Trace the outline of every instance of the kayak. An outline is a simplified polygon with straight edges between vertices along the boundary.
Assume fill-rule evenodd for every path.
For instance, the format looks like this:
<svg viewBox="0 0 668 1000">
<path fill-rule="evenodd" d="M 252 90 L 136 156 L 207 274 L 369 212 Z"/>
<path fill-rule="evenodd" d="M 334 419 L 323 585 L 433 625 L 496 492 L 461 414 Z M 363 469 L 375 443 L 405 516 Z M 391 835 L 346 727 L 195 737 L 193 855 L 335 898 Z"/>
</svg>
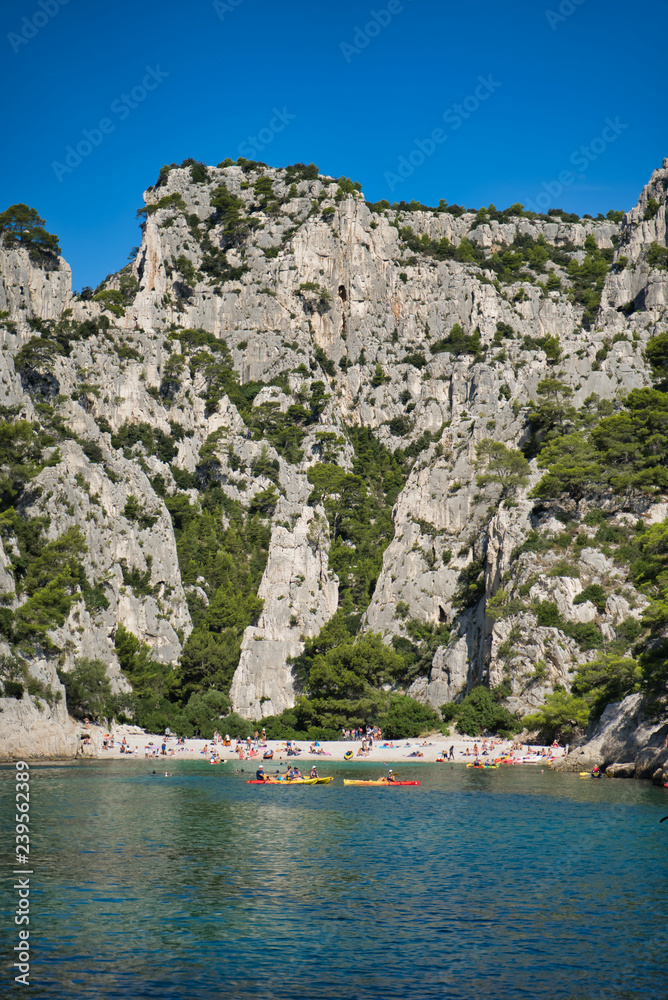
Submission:
<svg viewBox="0 0 668 1000">
<path fill-rule="evenodd" d="M 495 769 L 499 767 L 499 764 L 484 764 L 476 765 L 472 763 L 465 765 L 469 768 L 480 769 Z"/>
<path fill-rule="evenodd" d="M 399 785 L 404 786 L 420 786 L 420 781 L 398 781 L 390 782 L 386 779 L 372 780 L 360 780 L 344 779 L 344 785 L 367 786 L 395 786 Z"/>
<path fill-rule="evenodd" d="M 279 780 L 271 778 L 264 780 L 254 779 L 245 781 L 248 784 L 259 784 L 264 785 L 268 784 L 281 785 L 305 785 L 326 784 L 332 781 L 334 777 L 320 777 L 316 778 L 307 778 L 286 780 L 284 779 Z"/>
</svg>

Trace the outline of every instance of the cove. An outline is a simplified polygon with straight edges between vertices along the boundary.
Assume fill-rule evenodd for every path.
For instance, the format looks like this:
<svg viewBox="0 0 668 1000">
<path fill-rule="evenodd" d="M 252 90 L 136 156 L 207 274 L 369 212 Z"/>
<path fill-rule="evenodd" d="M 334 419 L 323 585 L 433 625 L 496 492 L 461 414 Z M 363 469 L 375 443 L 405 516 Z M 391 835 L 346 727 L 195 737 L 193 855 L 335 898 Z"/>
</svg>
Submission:
<svg viewBox="0 0 668 1000">
<path fill-rule="evenodd" d="M 668 984 L 665 920 L 668 835 L 666 791 L 643 782 L 604 780 L 596 782 L 532 767 L 479 773 L 457 766 L 401 765 L 401 779 L 422 781 L 419 788 L 344 788 L 342 777 L 374 777 L 380 766 L 329 764 L 321 770 L 336 777 L 330 786 L 284 788 L 247 786 L 250 771 L 186 761 L 169 761 L 170 777 L 143 760 L 32 765 L 31 771 L 31 997 L 125 1000 L 129 998 L 269 1000 L 519 1000 L 637 1000 L 665 995 Z M 0 774 L 5 871 L 11 867 L 14 768 L 3 765 Z M 22 995 L 19 984 L 2 995 Z M 5 983 L 12 980 L 5 953 Z"/>
</svg>

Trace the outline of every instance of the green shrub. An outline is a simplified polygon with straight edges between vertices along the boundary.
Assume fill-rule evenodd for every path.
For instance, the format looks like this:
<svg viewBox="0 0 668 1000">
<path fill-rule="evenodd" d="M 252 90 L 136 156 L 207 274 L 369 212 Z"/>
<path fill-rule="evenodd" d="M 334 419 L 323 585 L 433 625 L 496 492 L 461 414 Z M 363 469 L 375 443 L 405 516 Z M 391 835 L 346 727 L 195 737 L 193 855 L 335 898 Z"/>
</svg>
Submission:
<svg viewBox="0 0 668 1000">
<path fill-rule="evenodd" d="M 388 427 L 392 435 L 399 437 L 407 435 L 411 431 L 413 424 L 409 417 L 404 415 L 400 415 L 393 418 L 388 422 Z"/>
<path fill-rule="evenodd" d="M 495 595 L 487 601 L 485 612 L 494 620 L 498 620 L 512 616 L 526 610 L 524 602 L 517 598 L 510 598 L 503 589 L 499 589 Z"/>
<path fill-rule="evenodd" d="M 221 721 L 220 717 L 230 711 L 230 699 L 223 693 L 213 689 L 192 694 L 183 709 L 183 716 L 191 725 L 193 729 L 199 730 L 203 738 L 212 739 L 215 730 L 220 729 L 221 725 L 227 726 L 227 720 Z M 241 734 L 229 732 L 231 736 L 236 736 Z M 232 720 L 234 725 L 237 717 Z M 251 733 L 244 733 L 244 735 L 251 735 Z"/>
<path fill-rule="evenodd" d="M 438 727 L 439 723 L 439 718 L 436 712 L 429 706 L 418 702 L 409 696 L 395 694 L 391 696 L 389 708 L 385 714 L 378 720 L 385 736 L 391 739 L 402 739 L 421 735 L 425 732 Z"/>
<path fill-rule="evenodd" d="M 433 343 L 430 347 L 432 354 L 447 352 L 454 354 L 471 354 L 477 357 L 485 350 L 481 347 L 481 334 L 477 328 L 471 335 L 464 333 L 460 324 L 455 323 L 447 337 L 441 339 Z"/>
<path fill-rule="evenodd" d="M 501 705 L 493 692 L 487 687 L 477 686 L 459 704 L 447 703 L 441 707 L 441 713 L 445 722 L 455 720 L 460 733 L 477 736 L 485 732 L 496 733 L 506 736 L 520 731 L 522 727 L 520 720 Z"/>
<path fill-rule="evenodd" d="M 549 575 L 552 577 L 562 577 L 579 578 L 580 572 L 577 567 L 564 561 L 560 561 L 552 568 Z"/>
<path fill-rule="evenodd" d="M 642 680 L 642 672 L 637 662 L 633 659 L 607 654 L 597 659 L 578 666 L 573 683 L 573 692 L 586 698 L 590 706 L 590 710 L 594 717 L 598 717 L 608 703 L 621 701 L 627 694 L 638 691 Z"/>
<path fill-rule="evenodd" d="M 67 707 L 70 714 L 79 719 L 89 716 L 93 719 L 104 717 L 111 719 L 116 713 L 116 707 L 112 694 L 111 687 L 104 663 L 96 659 L 80 658 L 75 661 L 73 671 L 58 670 L 58 675 L 66 690 Z"/>
<path fill-rule="evenodd" d="M 597 526 L 602 524 L 607 520 L 608 515 L 605 511 L 598 509 L 591 509 L 585 516 L 583 520 L 584 524 L 588 526 Z"/>
<path fill-rule="evenodd" d="M 400 363 L 404 364 L 408 364 L 419 369 L 423 369 L 427 364 L 425 356 L 420 353 L 411 353 L 406 355 L 402 358 Z"/>
<path fill-rule="evenodd" d="M 13 698 L 19 700 L 23 697 L 25 689 L 24 685 L 19 682 L 8 680 L 3 680 L 3 696 L 7 698 Z"/>
<path fill-rule="evenodd" d="M 522 544 L 513 551 L 512 556 L 513 561 L 524 552 L 532 552 L 536 553 L 552 550 L 553 543 L 537 530 L 531 530 Z"/>
<path fill-rule="evenodd" d="M 174 263 L 187 285 L 193 288 L 197 281 L 197 273 L 194 264 L 186 257 L 182 255 L 176 258 Z"/>
<path fill-rule="evenodd" d="M 541 601 L 534 605 L 533 610 L 538 622 L 538 625 L 542 627 L 549 627 L 562 628 L 564 623 L 556 603 L 548 601 Z"/>
<path fill-rule="evenodd" d="M 628 537 L 628 529 L 623 528 L 604 523 L 600 525 L 593 540 L 599 544 L 605 544 L 610 543 L 617 544 L 625 542 Z"/>
<path fill-rule="evenodd" d="M 96 293 L 93 297 L 93 301 L 97 301 L 102 302 L 105 309 L 111 312 L 119 318 L 125 316 L 125 307 L 124 309 L 125 299 L 123 294 L 120 290 L 110 289 L 105 289 Z"/>
<path fill-rule="evenodd" d="M 643 216 L 643 221 L 648 221 L 656 216 L 660 207 L 660 203 L 651 196 L 648 200 L 647 206 Z"/>
<path fill-rule="evenodd" d="M 586 623 L 579 623 L 569 624 L 564 631 L 575 640 L 581 650 L 586 651 L 603 647 L 603 637 L 602 632 L 599 626 L 592 622 Z"/>
<path fill-rule="evenodd" d="M 485 567 L 486 557 L 483 555 L 474 560 L 461 570 L 458 576 L 458 586 L 451 600 L 452 605 L 457 611 L 462 612 L 471 607 L 475 606 L 482 598 L 485 592 Z"/>
<path fill-rule="evenodd" d="M 596 606 L 600 614 L 605 611 L 607 596 L 605 589 L 600 584 L 591 584 L 584 589 L 581 593 L 577 595 L 573 602 L 577 605 L 590 601 Z"/>
<path fill-rule="evenodd" d="M 637 640 L 644 630 L 643 623 L 634 618 L 629 617 L 615 627 L 618 635 L 630 642 Z"/>
<path fill-rule="evenodd" d="M 549 742 L 556 738 L 561 740 L 570 741 L 576 731 L 582 731 L 586 730 L 589 714 L 589 705 L 584 698 L 569 694 L 559 687 L 548 696 L 544 705 L 536 712 L 524 717 L 522 723 L 528 730 L 538 730 L 540 738 L 545 742 Z"/>
<path fill-rule="evenodd" d="M 668 269 L 668 248 L 660 245 L 656 243 L 652 243 L 646 257 L 646 262 L 650 268 Z"/>
</svg>

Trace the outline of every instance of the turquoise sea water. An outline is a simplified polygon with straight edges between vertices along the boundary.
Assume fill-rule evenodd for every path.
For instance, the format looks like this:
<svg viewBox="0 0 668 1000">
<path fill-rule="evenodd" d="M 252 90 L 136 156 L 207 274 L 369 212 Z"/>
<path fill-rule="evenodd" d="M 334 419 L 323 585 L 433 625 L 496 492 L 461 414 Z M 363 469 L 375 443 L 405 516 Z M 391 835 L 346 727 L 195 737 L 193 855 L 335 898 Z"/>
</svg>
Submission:
<svg viewBox="0 0 668 1000">
<path fill-rule="evenodd" d="M 344 788 L 341 777 L 371 777 L 384 772 L 379 764 L 324 765 L 320 772 L 337 776 L 330 786 L 280 788 L 248 786 L 235 765 L 171 760 L 168 777 L 151 761 L 114 761 L 35 765 L 31 767 L 31 987 L 14 985 L 11 952 L 19 930 L 13 924 L 14 767 L 0 767 L 3 882 L 3 997 L 194 1000 L 444 1000 L 635 1000 L 668 996 L 668 933 L 666 929 L 668 848 L 668 790 L 630 781 L 591 781 L 525 766 L 482 773 L 448 765 L 402 765 L 400 778 L 422 780 L 421 788 Z"/>
</svg>

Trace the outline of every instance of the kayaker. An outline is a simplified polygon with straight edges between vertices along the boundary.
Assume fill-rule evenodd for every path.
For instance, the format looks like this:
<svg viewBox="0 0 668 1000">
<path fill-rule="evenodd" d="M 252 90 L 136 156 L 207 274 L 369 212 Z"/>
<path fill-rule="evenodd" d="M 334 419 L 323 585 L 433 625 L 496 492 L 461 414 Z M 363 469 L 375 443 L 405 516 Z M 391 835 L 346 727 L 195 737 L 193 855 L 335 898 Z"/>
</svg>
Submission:
<svg viewBox="0 0 668 1000">
<path fill-rule="evenodd" d="M 265 775 L 264 768 L 261 762 L 256 772 L 256 780 L 261 781 L 266 781 L 267 779 Z"/>
<path fill-rule="evenodd" d="M 313 780 L 318 778 L 317 766 L 314 764 L 311 769 L 310 776 Z"/>
<path fill-rule="evenodd" d="M 288 771 L 287 776 L 288 780 L 292 780 L 303 779 L 300 770 L 295 766 Z"/>
<path fill-rule="evenodd" d="M 395 773 L 391 768 L 388 773 L 387 779 L 388 783 L 395 783 L 397 779 Z"/>
</svg>

